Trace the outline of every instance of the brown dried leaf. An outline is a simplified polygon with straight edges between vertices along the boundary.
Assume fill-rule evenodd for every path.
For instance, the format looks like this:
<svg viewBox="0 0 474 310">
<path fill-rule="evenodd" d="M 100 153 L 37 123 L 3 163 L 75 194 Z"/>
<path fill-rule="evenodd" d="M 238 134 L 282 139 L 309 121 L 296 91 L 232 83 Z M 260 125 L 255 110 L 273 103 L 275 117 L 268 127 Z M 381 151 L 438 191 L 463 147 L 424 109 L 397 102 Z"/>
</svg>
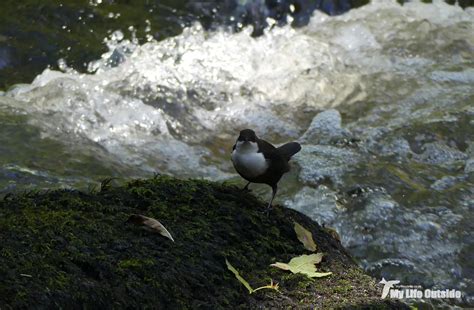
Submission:
<svg viewBox="0 0 474 310">
<path fill-rule="evenodd" d="M 168 238 L 174 242 L 173 238 L 167 229 L 157 220 L 156 219 L 144 216 L 142 215 L 135 214 L 131 215 L 127 221 L 127 223 L 132 223 L 136 225 L 141 225 L 153 231 L 157 232 L 163 236 Z"/>
</svg>

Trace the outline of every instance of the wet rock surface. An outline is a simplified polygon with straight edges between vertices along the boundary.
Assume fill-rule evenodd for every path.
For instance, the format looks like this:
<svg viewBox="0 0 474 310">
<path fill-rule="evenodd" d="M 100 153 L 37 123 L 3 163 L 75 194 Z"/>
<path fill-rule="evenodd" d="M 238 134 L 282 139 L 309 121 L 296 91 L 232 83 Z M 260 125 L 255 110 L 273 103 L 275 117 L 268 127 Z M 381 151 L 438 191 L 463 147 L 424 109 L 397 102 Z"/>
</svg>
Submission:
<svg viewBox="0 0 474 310">
<path fill-rule="evenodd" d="M 459 266 L 460 255 L 473 245 L 467 231 L 472 227 L 465 215 L 472 208 L 474 193 L 472 180 L 470 147 L 473 135 L 462 130 L 466 124 L 454 123 L 453 119 L 464 122 L 466 115 L 446 116 L 444 121 L 437 121 L 430 132 L 422 133 L 424 125 L 417 121 L 409 125 L 372 128 L 357 127 L 357 121 L 349 124 L 352 131 L 357 133 L 361 139 L 356 146 L 338 145 L 327 146 L 328 141 L 319 140 L 319 145 L 306 145 L 295 160 L 301 169 L 299 177 L 304 184 L 320 186 L 316 189 L 305 187 L 285 204 L 338 231 L 342 242 L 369 272 L 378 278 L 396 276 L 401 283 L 422 285 L 427 288 L 455 287 L 464 292 L 463 300 L 457 300 L 461 304 L 472 304 L 473 289 L 470 270 Z M 306 141 L 311 131 L 315 133 L 312 139 L 336 132 L 345 132 L 337 113 L 333 109 L 317 114 L 301 140 Z M 454 276 L 460 282 L 454 283 L 448 279 Z"/>
<path fill-rule="evenodd" d="M 341 120 L 341 116 L 339 112 L 335 109 L 331 109 L 322 112 L 316 115 L 313 119 L 307 130 L 300 139 L 303 142 L 310 144 L 329 144 L 338 140 L 346 139 L 350 137 L 351 133 L 346 129 L 342 128 Z"/>
</svg>

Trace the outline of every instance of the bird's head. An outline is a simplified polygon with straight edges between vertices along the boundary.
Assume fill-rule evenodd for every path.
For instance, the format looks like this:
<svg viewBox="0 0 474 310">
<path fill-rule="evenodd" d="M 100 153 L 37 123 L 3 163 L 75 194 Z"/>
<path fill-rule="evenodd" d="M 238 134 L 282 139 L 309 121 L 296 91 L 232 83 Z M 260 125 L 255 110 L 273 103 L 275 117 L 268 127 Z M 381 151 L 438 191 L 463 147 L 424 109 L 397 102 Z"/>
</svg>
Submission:
<svg viewBox="0 0 474 310">
<path fill-rule="evenodd" d="M 237 140 L 237 141 L 244 142 L 256 142 L 257 137 L 254 131 L 250 129 L 245 129 L 241 131 Z"/>
<path fill-rule="evenodd" d="M 258 152 L 257 137 L 254 131 L 250 129 L 245 129 L 240 132 L 240 133 L 235 145 L 235 147 L 238 152 L 247 153 L 254 153 Z"/>
</svg>

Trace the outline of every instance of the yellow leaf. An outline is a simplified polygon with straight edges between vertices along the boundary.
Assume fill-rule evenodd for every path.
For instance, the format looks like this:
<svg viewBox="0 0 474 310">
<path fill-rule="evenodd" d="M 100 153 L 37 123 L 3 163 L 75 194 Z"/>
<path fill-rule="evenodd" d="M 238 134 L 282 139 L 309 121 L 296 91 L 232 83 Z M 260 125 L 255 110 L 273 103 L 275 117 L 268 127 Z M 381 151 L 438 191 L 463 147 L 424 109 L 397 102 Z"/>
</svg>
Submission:
<svg viewBox="0 0 474 310">
<path fill-rule="evenodd" d="M 239 273 L 228 261 L 226 258 L 226 263 L 228 270 L 230 270 L 235 276 L 238 280 L 240 282 L 246 287 L 250 294 L 263 289 L 272 289 L 278 291 L 279 287 L 279 283 L 274 283 L 272 279 L 270 283 L 270 284 L 265 286 L 259 287 L 255 289 L 253 289 L 250 285 Z"/>
<path fill-rule="evenodd" d="M 270 265 L 284 270 L 290 270 L 290 266 L 288 264 L 284 263 L 277 262 L 273 264 Z"/>
<path fill-rule="evenodd" d="M 253 289 L 247 281 L 241 276 L 240 275 L 238 271 L 229 263 L 227 259 L 226 258 L 226 263 L 228 270 L 230 270 L 241 283 L 246 287 L 250 294 L 251 294 L 255 291 Z"/>
<path fill-rule="evenodd" d="M 317 248 L 312 236 L 312 233 L 296 222 L 294 222 L 294 229 L 297 235 L 299 241 L 303 244 L 306 249 L 310 251 L 315 252 Z"/>
<path fill-rule="evenodd" d="M 271 281 L 269 285 L 256 288 L 253 292 L 255 292 L 262 289 L 272 289 L 278 291 L 279 289 L 279 285 L 278 283 L 274 283 L 272 279 L 271 280 Z"/>
<path fill-rule="evenodd" d="M 142 225 L 151 230 L 159 233 L 163 236 L 168 238 L 174 242 L 173 238 L 167 229 L 157 220 L 156 219 L 144 216 L 142 215 L 135 214 L 131 215 L 127 221 L 127 223 L 132 223 L 138 225 Z"/>
<path fill-rule="evenodd" d="M 288 264 L 279 262 L 270 265 L 284 270 L 288 270 L 294 273 L 301 273 L 306 275 L 311 278 L 318 277 L 323 277 L 332 274 L 332 272 L 323 272 L 325 273 L 316 272 L 317 270 L 315 265 L 321 262 L 323 255 L 322 253 L 317 253 L 319 254 L 303 255 L 292 258 Z"/>
</svg>

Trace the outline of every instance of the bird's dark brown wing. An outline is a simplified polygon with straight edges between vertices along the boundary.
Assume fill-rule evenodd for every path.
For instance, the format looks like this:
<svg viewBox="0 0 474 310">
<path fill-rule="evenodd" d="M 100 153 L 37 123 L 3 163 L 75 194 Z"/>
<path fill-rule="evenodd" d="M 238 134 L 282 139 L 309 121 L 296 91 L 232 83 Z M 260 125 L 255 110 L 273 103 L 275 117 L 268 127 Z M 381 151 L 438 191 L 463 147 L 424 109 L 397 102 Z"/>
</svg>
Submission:
<svg viewBox="0 0 474 310">
<path fill-rule="evenodd" d="M 256 141 L 258 145 L 259 149 L 259 152 L 266 153 L 266 152 L 270 152 L 276 148 L 270 143 L 266 141 L 261 139 L 257 139 Z"/>
<path fill-rule="evenodd" d="M 264 140 L 258 139 L 257 141 L 259 148 L 260 152 L 264 154 L 265 159 L 270 162 L 270 167 L 267 173 L 269 175 L 274 175 L 275 179 L 279 180 L 282 174 L 289 171 L 289 166 L 287 161 L 285 157 L 279 152 L 277 148 L 268 142 Z"/>
</svg>

